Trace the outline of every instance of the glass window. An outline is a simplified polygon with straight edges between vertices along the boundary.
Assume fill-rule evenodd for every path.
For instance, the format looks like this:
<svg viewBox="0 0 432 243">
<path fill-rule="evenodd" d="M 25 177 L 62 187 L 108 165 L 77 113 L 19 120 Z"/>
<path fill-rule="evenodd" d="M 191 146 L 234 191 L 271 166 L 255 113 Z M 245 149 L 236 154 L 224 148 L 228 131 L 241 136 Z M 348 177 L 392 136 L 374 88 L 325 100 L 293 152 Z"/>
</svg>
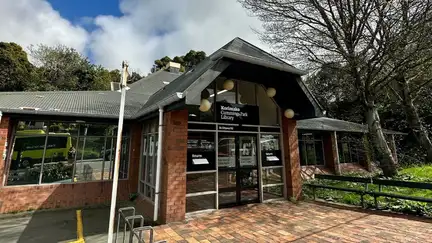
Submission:
<svg viewBox="0 0 432 243">
<path fill-rule="evenodd" d="M 238 104 L 251 105 L 257 105 L 256 97 L 256 93 L 255 88 L 256 88 L 256 84 L 254 83 L 243 81 L 239 81 L 238 84 Z"/>
<path fill-rule="evenodd" d="M 260 124 L 263 125 L 278 125 L 279 123 L 278 110 L 277 106 L 273 100 L 273 99 L 268 97 L 264 88 L 262 85 L 257 85 L 256 90 L 257 98 L 259 109 L 259 116 Z"/>
<path fill-rule="evenodd" d="M 361 162 L 366 159 L 366 151 L 363 142 L 362 134 L 338 133 L 338 145 L 339 159 L 340 163 L 357 163 Z"/>
<path fill-rule="evenodd" d="M 195 171 L 214 170 L 216 169 L 215 146 L 215 133 L 211 132 L 189 132 L 188 135 L 187 163 L 187 171 Z"/>
<path fill-rule="evenodd" d="M 158 119 L 150 120 L 143 125 L 143 129 L 141 149 L 142 152 L 141 157 L 140 173 L 139 188 L 139 192 L 146 198 L 154 202 L 155 185 L 156 177 L 157 152 L 158 150 Z M 126 164 L 124 170 L 127 170 L 127 166 Z"/>
<path fill-rule="evenodd" d="M 237 87 L 236 81 L 222 78 L 220 78 L 216 80 L 216 102 L 229 103 L 235 104 L 236 103 L 237 89 L 236 85 Z M 228 86 L 232 86 L 232 89 L 229 90 L 225 89 Z"/>
<path fill-rule="evenodd" d="M 282 159 L 280 147 L 280 139 L 279 135 L 275 135 L 268 134 L 264 135 L 261 135 L 260 141 L 261 145 L 261 149 L 262 163 L 263 166 L 275 166 L 282 165 Z"/>
<path fill-rule="evenodd" d="M 323 146 L 323 141 L 321 132 L 309 131 L 299 131 L 299 141 L 300 161 L 302 166 L 311 165 L 325 165 Z"/>
<path fill-rule="evenodd" d="M 263 187 L 263 200 L 266 200 L 279 198 L 283 197 L 283 185 L 277 185 L 279 186 Z"/>
<path fill-rule="evenodd" d="M 186 212 L 191 212 L 204 210 L 211 209 L 215 209 L 216 199 L 216 194 L 206 194 L 208 195 L 204 195 L 189 197 L 186 198 Z"/>
<path fill-rule="evenodd" d="M 267 168 L 263 169 L 262 177 L 263 185 L 283 183 L 283 168 L 281 167 L 277 168 Z"/>
<path fill-rule="evenodd" d="M 103 180 L 111 179 L 110 175 L 112 170 L 114 145 L 116 138 L 107 136 L 107 130 L 113 125 L 93 124 L 79 124 L 70 122 L 54 121 L 50 122 L 32 121 L 21 121 L 17 123 L 17 130 L 14 136 L 14 142 L 10 168 L 6 185 L 38 184 L 41 177 L 41 183 L 68 183 L 78 181 Z M 120 168 L 120 178 L 126 178 L 129 159 L 128 156 L 123 156 Z M 122 154 L 128 154 L 129 148 L 128 137 L 125 137 L 123 143 Z"/>
<path fill-rule="evenodd" d="M 192 174 L 187 174 L 186 179 L 186 183 L 187 193 L 192 193 L 210 191 L 214 191 L 216 190 L 216 186 L 215 182 L 216 178 L 216 174 L 214 173 L 196 173 Z"/>
</svg>

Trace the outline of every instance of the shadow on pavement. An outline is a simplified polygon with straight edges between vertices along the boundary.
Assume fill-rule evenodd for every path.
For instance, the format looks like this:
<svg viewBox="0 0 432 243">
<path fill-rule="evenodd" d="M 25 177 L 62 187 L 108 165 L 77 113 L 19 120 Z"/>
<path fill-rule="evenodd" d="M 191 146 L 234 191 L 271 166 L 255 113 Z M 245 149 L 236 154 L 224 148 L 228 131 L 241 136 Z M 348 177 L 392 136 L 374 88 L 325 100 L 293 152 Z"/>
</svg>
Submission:
<svg viewBox="0 0 432 243">
<path fill-rule="evenodd" d="M 35 242 L 47 243 L 56 242 L 70 242 L 77 239 L 77 230 L 76 209 L 70 209 L 66 210 L 46 211 L 41 211 L 26 215 L 9 215 L 0 219 L 0 243 L 16 242 L 20 243 Z M 96 242 L 106 240 L 107 229 L 109 220 L 109 207 L 101 208 L 90 208 L 82 210 L 83 228 L 84 236 L 87 242 Z"/>
</svg>

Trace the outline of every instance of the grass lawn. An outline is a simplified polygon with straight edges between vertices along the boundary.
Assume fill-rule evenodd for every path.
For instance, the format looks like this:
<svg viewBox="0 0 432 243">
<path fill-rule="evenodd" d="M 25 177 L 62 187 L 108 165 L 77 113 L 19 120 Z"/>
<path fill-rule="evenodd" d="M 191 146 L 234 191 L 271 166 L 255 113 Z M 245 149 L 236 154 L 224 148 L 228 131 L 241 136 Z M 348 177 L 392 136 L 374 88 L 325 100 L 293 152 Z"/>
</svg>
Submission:
<svg viewBox="0 0 432 243">
<path fill-rule="evenodd" d="M 432 216 L 432 204 L 405 200 L 387 198 L 379 197 L 378 202 L 379 208 L 400 212 L 421 215 Z M 326 200 L 355 205 L 361 205 L 361 198 L 359 194 L 326 189 L 316 189 L 316 197 Z M 427 182 L 432 183 L 432 166 L 421 166 L 401 169 L 398 176 L 393 179 L 398 180 L 403 180 L 423 182 Z M 381 188 L 383 192 L 420 197 L 432 198 L 432 190 L 406 188 L 389 186 L 385 186 Z M 365 184 L 361 183 L 334 181 L 330 180 L 314 180 L 313 183 L 348 188 L 365 189 Z M 375 206 L 373 197 L 369 196 L 364 196 L 364 202 L 366 207 L 374 208 Z M 304 193 L 307 198 L 312 198 L 312 190 L 305 186 Z M 373 191 L 379 191 L 378 185 L 368 185 L 368 190 Z M 352 173 L 344 175 L 348 176 L 354 176 L 359 177 L 364 175 Z"/>
</svg>

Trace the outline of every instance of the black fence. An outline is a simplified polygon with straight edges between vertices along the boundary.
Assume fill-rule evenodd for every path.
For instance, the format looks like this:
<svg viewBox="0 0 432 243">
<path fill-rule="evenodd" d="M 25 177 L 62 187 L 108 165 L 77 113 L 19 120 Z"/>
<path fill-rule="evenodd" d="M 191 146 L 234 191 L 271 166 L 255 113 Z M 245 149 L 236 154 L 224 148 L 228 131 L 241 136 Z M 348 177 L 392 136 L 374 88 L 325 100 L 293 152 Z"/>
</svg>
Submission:
<svg viewBox="0 0 432 243">
<path fill-rule="evenodd" d="M 364 208 L 364 196 L 367 195 L 372 196 L 374 199 L 375 207 L 378 208 L 377 198 L 381 197 L 408 200 L 421 202 L 432 203 L 432 198 L 419 197 L 390 193 L 382 191 L 382 187 L 385 186 L 402 187 L 406 188 L 419 189 L 432 190 L 432 183 L 414 182 L 382 179 L 368 178 L 354 177 L 346 176 L 326 175 L 319 174 L 315 175 L 315 179 L 321 179 L 337 181 L 360 183 L 364 183 L 364 187 L 362 189 L 358 188 L 347 188 L 335 186 L 318 184 L 314 183 L 306 183 L 303 185 L 312 188 L 313 194 L 313 198 L 316 199 L 316 189 L 326 189 L 342 191 L 354 193 L 360 195 L 361 199 L 361 204 Z M 369 189 L 369 185 L 378 185 L 378 191 L 372 190 Z"/>
</svg>

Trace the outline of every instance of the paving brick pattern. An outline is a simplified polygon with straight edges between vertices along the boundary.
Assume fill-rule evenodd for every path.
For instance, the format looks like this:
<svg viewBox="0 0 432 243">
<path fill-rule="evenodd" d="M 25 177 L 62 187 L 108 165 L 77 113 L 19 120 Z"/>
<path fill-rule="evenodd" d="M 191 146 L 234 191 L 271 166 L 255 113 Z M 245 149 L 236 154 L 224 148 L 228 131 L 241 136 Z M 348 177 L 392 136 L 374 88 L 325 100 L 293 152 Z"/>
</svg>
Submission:
<svg viewBox="0 0 432 243">
<path fill-rule="evenodd" d="M 312 203 L 303 203 L 295 204 L 285 201 L 280 201 L 264 204 L 257 204 L 234 208 L 221 210 L 203 215 L 189 217 L 185 222 L 168 224 L 156 227 L 156 239 L 171 242 L 321 242 L 363 242 L 432 242 L 432 220 L 423 219 L 399 215 L 387 214 L 376 214 L 372 211 L 360 211 L 328 206 Z"/>
</svg>

